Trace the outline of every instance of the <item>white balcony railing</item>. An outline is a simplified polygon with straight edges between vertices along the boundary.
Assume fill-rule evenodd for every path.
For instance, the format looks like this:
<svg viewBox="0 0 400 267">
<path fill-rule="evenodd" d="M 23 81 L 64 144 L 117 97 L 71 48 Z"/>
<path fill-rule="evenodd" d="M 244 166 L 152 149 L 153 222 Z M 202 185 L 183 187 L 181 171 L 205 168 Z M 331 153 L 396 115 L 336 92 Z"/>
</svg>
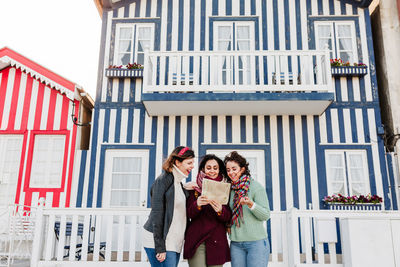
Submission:
<svg viewBox="0 0 400 267">
<path fill-rule="evenodd" d="M 308 51 L 192 51 L 188 52 L 178 51 L 146 51 L 145 56 L 144 80 L 143 93 L 158 92 L 251 92 L 258 91 L 278 92 L 283 91 L 306 92 L 310 91 L 327 92 L 332 92 L 332 78 L 328 51 L 321 51 L 312 50 Z"/>
<path fill-rule="evenodd" d="M 272 211 L 269 225 L 271 245 L 271 253 L 268 267 L 290 267 L 294 266 L 311 267 L 343 267 L 352 262 L 354 266 L 361 266 L 356 264 L 357 256 L 376 247 L 378 253 L 370 253 L 374 265 L 363 264 L 362 266 L 400 266 L 398 265 L 385 265 L 389 260 L 400 265 L 398 234 L 400 234 L 400 213 L 384 211 L 339 211 L 317 210 L 301 210 L 293 209 L 287 212 L 277 211 Z M 47 266 L 149 266 L 147 259 L 141 244 L 141 237 L 142 227 L 149 213 L 149 209 L 140 208 L 136 209 L 111 209 L 107 208 L 81 209 L 63 209 L 55 208 L 43 209 L 39 207 L 36 224 L 31 263 L 31 267 Z M 357 244 L 372 237 L 376 238 L 373 243 Z M 179 266 L 187 266 L 187 261 L 181 261 Z M 352 257 L 349 258 L 350 248 Z M 343 254 L 338 251 L 339 246 Z M 380 260 L 381 264 L 374 264 Z M 368 258 L 368 254 L 362 257 Z M 231 266 L 228 262 L 225 266 Z"/>
</svg>

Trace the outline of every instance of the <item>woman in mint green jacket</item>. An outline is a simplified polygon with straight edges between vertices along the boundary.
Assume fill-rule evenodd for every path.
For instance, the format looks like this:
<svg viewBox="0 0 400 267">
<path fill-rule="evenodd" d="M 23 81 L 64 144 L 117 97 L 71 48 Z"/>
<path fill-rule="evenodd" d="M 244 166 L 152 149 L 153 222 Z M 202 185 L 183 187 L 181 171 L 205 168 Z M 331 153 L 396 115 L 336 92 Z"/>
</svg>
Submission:
<svg viewBox="0 0 400 267">
<path fill-rule="evenodd" d="M 263 223 L 268 220 L 270 216 L 270 210 L 265 188 L 255 180 L 251 178 L 247 160 L 235 151 L 225 157 L 224 162 L 226 166 L 226 170 L 228 175 L 231 180 L 231 186 L 230 207 L 232 211 L 232 218 L 230 231 L 231 247 L 230 247 L 232 267 L 267 267 L 270 251 L 270 247 L 266 230 Z"/>
</svg>

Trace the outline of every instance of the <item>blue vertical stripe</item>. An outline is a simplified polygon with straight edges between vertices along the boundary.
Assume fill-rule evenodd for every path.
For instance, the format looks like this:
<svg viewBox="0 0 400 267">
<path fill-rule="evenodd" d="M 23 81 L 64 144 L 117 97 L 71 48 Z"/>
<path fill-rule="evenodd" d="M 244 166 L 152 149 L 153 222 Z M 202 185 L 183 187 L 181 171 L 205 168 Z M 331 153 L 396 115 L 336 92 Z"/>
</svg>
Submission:
<svg viewBox="0 0 400 267">
<path fill-rule="evenodd" d="M 145 112 L 146 112 L 144 108 L 140 108 L 140 115 L 139 132 L 139 143 L 144 143 L 145 127 Z"/>
<path fill-rule="evenodd" d="M 267 152 L 265 158 L 265 165 L 266 185 L 266 190 L 271 210 L 275 210 L 273 199 L 272 172 L 271 165 L 272 167 L 271 150 L 271 145 L 268 145 L 267 150 Z M 270 117 L 268 116 L 264 116 L 264 120 L 265 140 L 266 143 L 270 143 Z M 279 211 L 279 208 L 275 209 Z"/>
<path fill-rule="evenodd" d="M 168 149 L 169 131 L 169 118 L 168 116 L 164 116 L 163 119 L 163 124 L 164 122 L 163 129 L 163 146 L 162 150 L 163 156 L 163 160 L 167 158 L 168 156 Z"/>
<path fill-rule="evenodd" d="M 151 2 L 152 2 L 151 0 L 147 0 L 146 5 L 146 17 L 151 17 Z"/>
<path fill-rule="evenodd" d="M 387 164 L 388 168 L 388 172 L 390 184 L 391 192 L 391 201 L 393 205 L 393 209 L 396 210 L 398 210 L 397 199 L 398 195 L 397 197 L 395 178 L 395 175 L 393 171 L 393 165 L 394 167 L 393 161 L 392 154 L 386 154 Z"/>
<path fill-rule="evenodd" d="M 109 136 L 110 119 L 110 109 L 108 108 L 106 109 L 105 110 L 104 126 L 103 133 L 103 142 L 108 142 Z"/>
<path fill-rule="evenodd" d="M 136 0 L 135 3 L 135 17 L 139 17 L 140 15 L 140 8 L 141 2 L 140 0 Z"/>
<path fill-rule="evenodd" d="M 352 79 L 351 77 L 347 77 L 347 85 L 348 97 L 348 101 L 353 102 L 354 102 L 354 95 L 353 84 Z"/>
<path fill-rule="evenodd" d="M 195 23 L 194 19 L 195 15 L 195 0 L 190 0 L 190 10 L 189 27 L 190 31 L 189 32 L 189 51 L 193 51 L 194 49 L 194 33 Z"/>
<path fill-rule="evenodd" d="M 246 117 L 244 116 L 240 116 L 240 142 L 242 143 L 246 143 Z"/>
<path fill-rule="evenodd" d="M 297 162 L 296 140 L 296 134 L 294 120 L 294 116 L 289 116 L 289 122 L 290 142 L 291 162 L 287 164 L 291 163 L 292 175 L 292 181 L 293 199 L 293 203 L 294 207 L 299 208 L 299 196 L 298 183 Z"/>
<path fill-rule="evenodd" d="M 162 9 L 162 0 L 157 0 L 157 17 L 160 17 L 161 19 Z M 161 22 L 162 24 L 162 21 Z"/>
<path fill-rule="evenodd" d="M 226 116 L 226 142 L 228 143 L 232 143 L 232 116 Z"/>
<path fill-rule="evenodd" d="M 157 141 L 157 129 L 158 117 L 154 116 L 152 118 L 152 125 L 151 129 L 152 128 L 151 137 L 151 141 L 154 145 Z"/>
<path fill-rule="evenodd" d="M 226 16 L 231 16 L 232 14 L 232 0 L 226 0 Z"/>
<path fill-rule="evenodd" d="M 179 0 L 179 14 L 178 31 L 178 51 L 182 51 L 183 49 L 183 26 L 184 20 L 183 22 L 184 14 L 184 0 Z"/>
<path fill-rule="evenodd" d="M 363 118 L 364 137 L 365 142 L 367 143 L 371 142 L 369 131 L 369 124 L 368 117 L 367 108 L 363 108 L 362 110 Z"/>
<path fill-rule="evenodd" d="M 327 142 L 329 143 L 333 143 L 332 128 L 331 113 L 331 109 L 328 108 L 325 112 L 326 116 L 326 120 L 327 134 Z"/>
<path fill-rule="evenodd" d="M 217 143 L 218 141 L 218 118 L 217 116 L 213 116 L 211 117 L 212 121 L 211 130 L 212 130 L 211 135 L 211 142 L 213 143 Z"/>
<path fill-rule="evenodd" d="M 176 116 L 175 119 L 175 147 L 182 145 L 180 140 L 181 138 L 181 133 L 180 135 L 181 127 L 181 116 Z"/>
<path fill-rule="evenodd" d="M 172 0 L 168 0 L 167 25 L 166 43 L 166 49 L 167 51 L 171 51 L 171 41 L 173 37 L 172 34 L 172 16 L 173 6 L 173 2 Z"/>
<path fill-rule="evenodd" d="M 285 211 L 287 206 L 286 203 L 286 185 L 285 178 L 284 157 L 283 135 L 282 117 L 283 116 L 277 116 L 277 128 L 278 146 L 278 150 L 279 170 L 279 177 L 280 191 L 281 211 Z"/>
<path fill-rule="evenodd" d="M 218 0 L 212 0 L 212 15 L 214 16 L 218 15 Z"/>
<path fill-rule="evenodd" d="M 99 112 L 98 105 L 94 110 L 93 126 L 92 131 L 92 137 L 93 135 L 91 149 L 90 168 L 89 175 L 88 188 L 87 203 L 87 207 L 90 208 L 92 207 L 94 184 L 95 170 L 96 156 L 98 140 L 99 122 Z"/>
<path fill-rule="evenodd" d="M 357 127 L 351 127 L 352 141 L 354 143 L 358 143 L 358 132 Z M 355 111 L 352 107 L 350 110 L 350 124 L 355 126 L 356 124 L 356 118 Z"/>
<path fill-rule="evenodd" d="M 193 118 L 192 116 L 188 116 L 187 119 L 187 145 L 188 147 L 192 147 L 193 146 L 192 141 L 192 134 L 193 134 L 192 132 Z"/>
<path fill-rule="evenodd" d="M 268 39 L 267 22 L 267 18 L 266 5 L 266 1 L 268 0 L 260 0 L 262 5 L 262 25 L 263 43 L 263 50 L 267 50 L 268 48 Z M 265 76 L 267 76 L 266 74 Z"/>
<path fill-rule="evenodd" d="M 368 164 L 369 178 L 371 193 L 373 195 L 377 193 L 376 188 L 376 183 L 375 179 L 376 179 L 374 172 L 375 174 L 374 166 L 373 162 L 372 149 L 367 149 L 367 160 Z"/>
<path fill-rule="evenodd" d="M 359 79 L 360 91 L 360 96 L 361 102 L 366 102 L 366 100 L 367 102 L 366 97 L 365 80 L 364 77 L 360 77 Z"/>
<path fill-rule="evenodd" d="M 81 153 L 80 166 L 79 173 L 79 177 L 77 194 L 76 207 L 80 208 L 81 206 L 82 208 L 83 187 L 84 187 L 85 172 L 86 168 L 85 168 L 87 160 L 87 150 L 82 150 Z"/>
<path fill-rule="evenodd" d="M 303 148 L 304 168 L 305 181 L 306 199 L 306 204 L 312 203 L 311 185 L 310 170 L 309 149 L 309 143 L 307 127 L 307 118 L 306 116 L 302 116 L 302 130 Z"/>
<path fill-rule="evenodd" d="M 201 13 L 200 30 L 200 50 L 203 51 L 205 50 L 205 35 L 206 17 L 205 11 L 206 7 L 206 0 L 201 0 Z"/>
<path fill-rule="evenodd" d="M 124 5 L 123 9 L 124 7 L 124 18 L 128 18 L 129 16 L 129 4 L 125 5 Z"/>
<path fill-rule="evenodd" d="M 298 50 L 302 50 L 302 42 L 301 25 L 301 13 L 300 4 L 300 0 L 296 0 L 295 2 L 296 16 L 296 30 L 297 48 Z"/>
<path fill-rule="evenodd" d="M 341 15 L 346 15 L 346 2 L 344 1 L 340 1 Z"/>
<path fill-rule="evenodd" d="M 240 15 L 245 15 L 245 0 L 240 0 Z"/>
<path fill-rule="evenodd" d="M 334 0 L 329 0 L 329 13 L 330 15 L 334 15 L 335 14 L 334 5 Z"/>
<path fill-rule="evenodd" d="M 334 80 L 335 92 L 336 96 L 336 100 L 337 102 L 341 102 L 343 101 L 342 96 L 340 82 L 340 77 L 335 77 Z"/>
<path fill-rule="evenodd" d="M 314 116 L 314 131 L 315 141 L 317 165 L 318 183 L 319 196 L 319 200 L 322 200 L 324 196 L 328 195 L 327 187 L 325 159 L 325 153 L 320 148 L 320 133 L 319 118 L 318 116 Z"/>
<path fill-rule="evenodd" d="M 127 143 L 132 143 L 133 137 L 133 122 L 134 112 L 134 108 L 129 108 L 128 114 L 128 118 L 127 133 Z"/>
<path fill-rule="evenodd" d="M 251 0 L 251 15 L 256 15 L 256 4 L 255 0 Z M 261 1 L 259 0 L 258 0 L 256 1 Z"/>
<path fill-rule="evenodd" d="M 322 15 L 323 13 L 323 5 L 322 0 L 318 0 L 317 4 L 318 8 L 318 15 Z"/>
<path fill-rule="evenodd" d="M 275 50 L 279 50 L 279 28 L 278 15 L 279 17 L 278 10 L 278 6 L 277 1 L 279 0 L 273 0 L 273 15 L 274 33 L 274 46 Z"/>
<path fill-rule="evenodd" d="M 285 27 L 285 36 L 286 50 L 290 50 L 291 49 L 290 40 L 290 27 L 289 10 L 289 4 L 288 0 L 284 0 L 284 15 L 285 21 L 284 19 Z"/>
<path fill-rule="evenodd" d="M 258 116 L 253 116 L 252 118 L 253 138 L 253 143 L 257 143 L 259 142 L 258 131 Z"/>
<path fill-rule="evenodd" d="M 204 116 L 199 116 L 199 148 L 201 143 L 202 144 L 204 141 Z"/>
<path fill-rule="evenodd" d="M 340 143 L 344 143 L 346 142 L 345 137 L 344 120 L 343 110 L 342 108 L 338 108 L 337 111 L 338 111 L 338 115 L 339 131 Z"/>
</svg>

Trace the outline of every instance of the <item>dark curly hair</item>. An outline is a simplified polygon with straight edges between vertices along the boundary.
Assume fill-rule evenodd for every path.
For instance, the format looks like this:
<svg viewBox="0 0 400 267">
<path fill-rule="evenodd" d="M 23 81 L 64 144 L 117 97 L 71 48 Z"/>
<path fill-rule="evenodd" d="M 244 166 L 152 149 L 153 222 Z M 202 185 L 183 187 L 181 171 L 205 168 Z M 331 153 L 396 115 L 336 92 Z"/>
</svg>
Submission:
<svg viewBox="0 0 400 267">
<path fill-rule="evenodd" d="M 173 165 L 174 165 L 176 160 L 179 160 L 177 161 L 181 162 L 186 159 L 194 158 L 195 156 L 195 154 L 193 150 L 189 148 L 181 155 L 179 155 L 180 151 L 186 147 L 183 146 L 178 146 L 173 150 L 169 156 L 165 161 L 162 166 L 163 170 L 167 172 L 172 172 Z"/>
<path fill-rule="evenodd" d="M 244 167 L 245 169 L 243 173 L 244 174 L 248 176 L 250 176 L 249 164 L 245 158 L 239 154 L 238 153 L 237 151 L 233 151 L 226 156 L 225 157 L 224 161 L 225 167 L 227 163 L 231 161 L 236 162 L 239 166 L 240 168 Z"/>
<path fill-rule="evenodd" d="M 219 174 L 223 176 L 223 177 L 227 177 L 226 170 L 224 163 L 220 158 L 213 154 L 206 154 L 202 159 L 199 165 L 199 170 L 203 171 L 204 173 L 206 163 L 210 160 L 214 160 L 218 163 L 219 169 Z"/>
</svg>

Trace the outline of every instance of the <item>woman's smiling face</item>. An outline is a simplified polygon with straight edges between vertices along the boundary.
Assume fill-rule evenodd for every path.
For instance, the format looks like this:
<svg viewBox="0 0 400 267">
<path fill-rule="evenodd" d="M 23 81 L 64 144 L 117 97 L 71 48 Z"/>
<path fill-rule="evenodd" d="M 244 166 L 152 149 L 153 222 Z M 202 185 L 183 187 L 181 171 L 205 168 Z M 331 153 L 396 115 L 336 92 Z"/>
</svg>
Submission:
<svg viewBox="0 0 400 267">
<path fill-rule="evenodd" d="M 190 171 L 194 168 L 194 158 L 187 158 L 189 159 L 185 159 L 181 162 L 177 160 L 175 162 L 176 167 L 184 174 L 187 175 L 189 175 Z"/>
<path fill-rule="evenodd" d="M 245 167 L 240 167 L 238 163 L 234 161 L 228 161 L 226 164 L 226 170 L 229 177 L 233 182 L 235 182 L 241 177 L 245 170 Z"/>
<path fill-rule="evenodd" d="M 213 159 L 211 159 L 206 162 L 203 172 L 209 177 L 209 178 L 214 179 L 218 177 L 219 171 L 219 166 L 217 161 Z"/>
</svg>

